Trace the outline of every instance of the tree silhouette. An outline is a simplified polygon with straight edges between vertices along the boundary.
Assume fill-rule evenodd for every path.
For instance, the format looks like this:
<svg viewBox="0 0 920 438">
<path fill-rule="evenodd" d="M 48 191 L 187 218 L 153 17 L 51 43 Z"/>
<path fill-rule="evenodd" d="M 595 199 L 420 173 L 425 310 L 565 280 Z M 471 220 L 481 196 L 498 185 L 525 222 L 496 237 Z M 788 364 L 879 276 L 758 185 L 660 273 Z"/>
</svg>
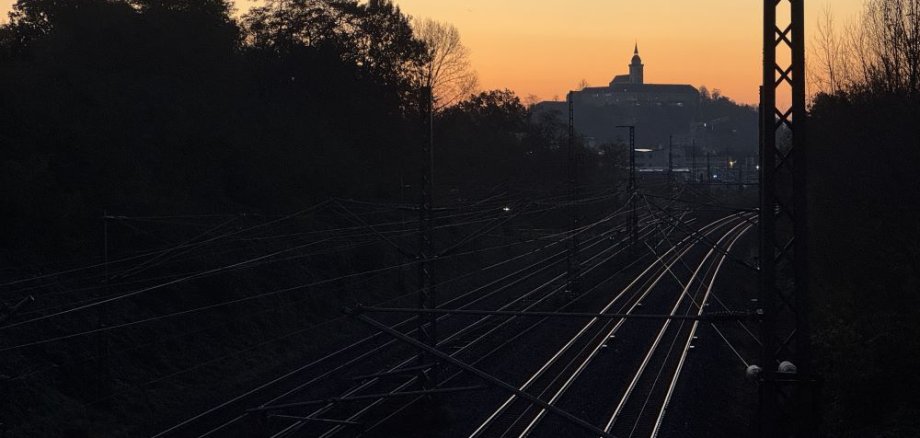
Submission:
<svg viewBox="0 0 920 438">
<path fill-rule="evenodd" d="M 837 33 L 828 18 L 818 48 L 821 91 L 815 97 L 810 111 L 808 149 L 810 240 L 812 273 L 816 308 L 814 315 L 816 353 L 824 379 L 827 428 L 830 436 L 914 436 L 920 433 L 920 424 L 915 413 L 920 409 L 911 388 L 920 384 L 914 371 L 920 364 L 920 325 L 916 316 L 916 291 L 920 278 L 920 234 L 915 206 L 920 202 L 920 191 L 913 182 L 920 159 L 917 148 L 920 143 L 920 90 L 917 82 L 920 71 L 920 0 L 868 0 L 861 16 L 847 32 Z"/>
<path fill-rule="evenodd" d="M 455 103 L 473 93 L 478 85 L 477 73 L 471 68 L 469 49 L 462 44 L 459 31 L 456 27 L 448 23 L 439 22 L 429 19 L 414 21 L 414 29 L 418 38 L 426 44 L 427 56 L 421 79 L 423 86 L 432 88 L 435 102 L 435 109 L 440 110 Z"/>
<path fill-rule="evenodd" d="M 418 180 L 420 166 L 418 109 L 419 79 L 432 54 L 402 12 L 390 1 L 322 0 L 273 0 L 237 21 L 227 0 L 18 0 L 9 24 L 0 26 L 0 210 L 0 256 L 2 281 L 43 271 L 45 266 L 75 259 L 94 263 L 101 258 L 100 216 L 105 212 L 121 216 L 234 216 L 233 226 L 244 227 L 259 215 L 285 215 L 333 197 L 394 201 L 405 191 L 405 182 Z M 447 202 L 448 187 L 464 194 L 481 193 L 484 185 L 503 185 L 510 189 L 549 190 L 560 177 L 564 156 L 558 146 L 566 131 L 557 124 L 533 120 L 516 95 L 506 89 L 469 96 L 437 114 L 435 142 L 439 187 L 437 202 Z M 185 399 L 189 387 L 201 382 L 166 382 L 117 415 L 94 402 L 99 394 L 89 388 L 100 377 L 94 361 L 84 368 L 70 366 L 73 359 L 90 353 L 87 341 L 1 355 L 0 370 L 22 374 L 47 365 L 51 376 L 16 387 L 0 410 L 2 421 L 13 436 L 57 436 L 67 427 L 149 436 L 150 428 L 183 414 L 187 404 L 209 402 L 234 390 L 220 385 Z M 265 275 L 246 275 L 174 289 L 173 293 L 114 308 L 111 314 L 128 321 L 274 286 L 275 278 L 305 278 L 302 265 Z M 120 357 L 121 377 L 134 378 L 192 359 L 189 351 L 162 350 Z M 134 255 L 151 248 L 148 234 L 126 229 L 110 247 Z M 279 335 L 275 322 L 239 327 L 240 340 L 254 342 Z M 342 261 L 342 257 L 312 262 L 311 268 L 340 274 L 353 269 L 360 259 Z M 99 316 L 91 312 L 62 318 L 62 327 L 99 326 Z M 236 351 L 203 337 L 194 352 L 217 357 Z M 74 299 L 92 301 L 107 293 L 95 282 L 73 292 Z M 242 375 L 240 385 L 254 384 L 258 374 L 244 365 L 223 364 L 228 372 Z M 140 329 L 119 339 L 127 345 L 145 344 L 151 334 Z M 191 236 L 172 228 L 156 244 L 186 241 Z M 220 253 L 179 267 L 192 272 L 208 261 L 227 262 Z M 282 314 L 301 324 L 303 308 L 285 307 Z M 383 264 L 383 252 L 362 251 L 360 258 Z M 45 325 L 29 336 L 45 337 L 61 327 Z M 208 321 L 189 320 L 184 330 L 203 330 Z M 49 400 L 62 400 L 53 412 L 36 408 Z M 211 322 L 234 316 L 216 310 Z M 260 251 L 245 241 L 244 252 Z M 176 273 L 164 269 L 149 276 Z M 291 226 L 294 236 L 305 230 Z"/>
</svg>

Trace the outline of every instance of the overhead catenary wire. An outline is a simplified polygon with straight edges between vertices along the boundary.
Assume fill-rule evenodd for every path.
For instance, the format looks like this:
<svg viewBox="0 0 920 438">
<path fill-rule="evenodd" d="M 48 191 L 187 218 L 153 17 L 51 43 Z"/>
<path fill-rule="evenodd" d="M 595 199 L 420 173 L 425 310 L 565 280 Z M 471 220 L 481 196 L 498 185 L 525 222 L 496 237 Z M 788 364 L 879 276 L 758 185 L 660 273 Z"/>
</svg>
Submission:
<svg viewBox="0 0 920 438">
<path fill-rule="evenodd" d="M 215 273 L 228 271 L 241 266 L 248 266 L 263 259 L 270 258 L 279 254 L 299 249 L 305 246 L 299 246 L 297 247 L 285 249 L 265 256 L 259 257 L 227 266 L 217 268 L 194 274 L 157 285 L 150 286 L 142 289 L 106 298 L 81 305 L 76 307 L 51 314 L 38 317 L 1 327 L 0 330 L 42 320 L 93 307 L 129 297 L 193 279 L 211 275 Z M 444 225 L 436 228 L 447 227 L 486 222 L 491 221 L 491 219 L 472 221 L 465 224 Z M 543 212 L 553 209 L 547 208 L 540 210 L 528 212 L 531 214 Z M 305 245 L 308 246 L 316 242 L 312 242 Z"/>
<path fill-rule="evenodd" d="M 246 228 L 234 231 L 210 240 L 215 240 L 232 235 L 239 234 L 271 225 L 314 211 L 332 200 L 327 200 L 308 208 L 286 216 L 282 216 L 278 219 Z M 75 268 L 67 269 L 24 279 L 13 280 L 5 283 L 0 284 L 0 286 L 8 286 L 66 274 L 69 273 L 93 269 L 101 267 L 105 263 L 97 263 L 89 265 Z M 175 249 L 174 245 L 169 248 L 151 251 L 126 258 L 109 261 L 110 264 L 118 264 L 118 263 L 157 254 L 162 251 L 171 251 Z M 123 219 L 144 218 L 142 217 L 114 216 L 109 216 L 113 218 Z M 227 217 L 230 215 L 203 215 L 200 217 Z M 268 217 L 261 215 L 245 214 L 241 217 Z M 319 233 L 329 232 L 338 230 L 320 230 Z M 406 224 L 411 223 L 411 221 L 403 221 L 402 223 Z M 438 219 L 446 218 L 451 216 L 443 216 Z M 240 215 L 235 215 L 234 219 L 240 217 Z M 360 227 L 353 227 L 350 229 L 355 229 Z M 466 214 L 472 214 L 468 212 Z"/>
<path fill-rule="evenodd" d="M 329 247 L 307 253 L 261 261 L 214 273 L 213 275 L 253 268 L 267 265 L 313 257 L 320 255 L 337 253 L 365 247 L 375 244 L 374 239 L 361 242 L 349 242 L 345 245 Z M 96 296 L 77 301 L 59 304 L 22 313 L 22 315 L 41 314 L 55 311 L 59 309 L 97 301 L 97 300 L 119 296 L 122 292 L 100 297 Z M 197 270 L 142 279 L 126 283 L 122 282 L 110 286 L 121 286 L 134 285 L 194 275 L 203 271 Z M 64 291 L 59 294 L 65 294 L 105 289 L 105 286 L 98 285 L 89 287 Z M 57 293 L 40 295 L 42 297 L 48 297 Z M 205 278 L 209 275 L 203 275 L 195 279 Z"/>
<path fill-rule="evenodd" d="M 744 322 L 740 318 L 737 322 L 742 328 L 756 343 L 761 344 L 761 342 L 757 336 L 753 334 Z M 752 219 L 748 217 L 754 214 L 752 213 L 742 213 L 738 216 L 748 221 L 752 225 L 757 225 L 756 216 Z M 711 294 L 711 296 L 725 311 L 731 311 L 720 299 L 717 294 Z M 650 214 L 654 214 L 651 209 L 651 205 L 646 198 L 646 203 L 648 207 Z M 684 267 L 689 271 L 691 269 L 683 262 Z M 680 283 L 675 274 L 675 279 Z M 678 220 L 683 221 L 679 217 Z"/>
<path fill-rule="evenodd" d="M 455 281 L 475 275 L 480 275 L 484 272 L 512 262 L 540 251 L 558 243 L 559 242 L 553 242 L 543 247 L 535 249 L 514 257 L 506 259 L 485 267 L 480 268 L 478 271 L 472 271 L 448 280 L 443 280 L 437 285 L 445 285 Z M 546 239 L 532 239 L 521 242 L 516 242 L 506 245 L 499 245 L 485 248 L 475 251 L 471 251 L 461 255 L 465 255 L 507 248 L 514 246 L 536 242 Z M 198 333 L 229 324 L 234 321 L 229 321 L 223 323 L 211 326 L 207 328 L 173 337 L 158 340 L 158 342 L 162 342 L 180 337 Z M 410 296 L 416 293 L 416 291 L 412 291 L 384 302 L 384 303 Z M 558 254 L 547 257 L 531 266 L 535 266 L 543 261 L 558 256 Z M 343 319 L 345 317 L 337 317 L 329 322 Z M 268 309 L 258 313 L 262 313 L 276 309 L 277 308 Z M 292 303 L 285 303 L 278 307 L 288 306 Z M 136 347 L 122 351 L 133 351 L 137 349 Z M 89 358 L 86 360 L 91 360 L 96 358 Z M 245 316 L 251 316 L 251 313 Z M 234 320 L 240 319 L 236 317 Z"/>
<path fill-rule="evenodd" d="M 233 231 L 229 233 L 218 237 L 214 239 L 209 239 L 209 241 L 212 241 L 218 238 L 221 238 L 227 236 L 227 235 L 238 234 L 241 232 L 239 231 Z M 172 251 L 172 250 L 177 247 L 175 247 L 164 250 L 165 252 Z M 298 248 L 294 248 L 292 249 L 287 249 L 283 251 L 286 251 L 292 250 Z M 251 227 L 249 229 L 259 228 L 257 227 Z M 178 245 L 181 247 L 182 245 L 183 244 Z M 456 224 L 459 225 L 464 225 L 462 224 Z M 3 328 L 1 327 L 0 327 L 1 330 Z M 241 263 L 245 263 L 247 262 L 243 262 Z M 206 275 L 208 274 L 204 274 L 202 275 Z M 114 263 L 118 262 L 116 261 L 117 262 L 112 262 Z"/>
<path fill-rule="evenodd" d="M 658 264 L 653 262 L 638 275 L 601 310 L 605 312 L 611 308 L 648 273 Z M 471 436 L 480 436 L 496 417 L 502 413 L 510 404 L 517 400 L 512 396 L 506 399 L 500 407 L 476 429 Z M 550 404 L 554 403 L 568 388 L 571 383 L 580 373 L 600 348 L 600 343 L 593 352 L 572 375 L 569 379 L 553 396 L 550 400 Z M 520 388 L 525 389 L 562 355 L 557 353 Z M 644 283 L 640 290 L 650 291 L 652 286 L 664 276 L 664 271 L 659 274 L 649 277 Z M 680 250 L 678 245 L 673 245 L 665 254 L 674 253 L 673 257 L 678 259 L 688 252 L 689 248 Z M 572 345 L 577 337 L 581 336 L 598 321 L 592 318 L 583 328 L 567 345 Z M 622 319 L 610 330 L 605 338 L 611 336 L 623 323 Z M 545 414 L 541 411 L 533 421 L 537 422 Z M 725 219 L 707 225 L 704 229 L 715 226 Z M 691 242 L 690 237 L 685 237 L 680 243 Z M 635 308 L 635 304 L 627 311 L 630 312 Z M 648 256 L 644 254 L 640 254 L 641 259 Z M 673 264 L 677 260 L 670 262 Z"/>
<path fill-rule="evenodd" d="M 80 305 L 76 307 L 10 324 L 0 327 L 0 331 L 23 325 L 46 320 L 52 318 L 92 308 L 142 294 L 148 292 L 177 284 L 214 273 L 228 270 L 270 258 L 280 254 L 315 245 L 326 241 L 322 240 L 279 251 L 217 268 L 210 269 L 203 272 L 183 277 L 163 283 L 139 289 L 113 297 L 103 299 L 86 304 Z"/>
<path fill-rule="evenodd" d="M 243 350 L 239 350 L 186 368 L 138 385 L 134 385 L 133 388 L 138 388 L 159 382 L 169 378 L 188 373 L 202 367 L 228 358 L 235 357 L 258 348 L 296 335 L 311 330 L 315 329 L 327 324 L 340 321 L 347 317 L 341 316 L 311 326 L 306 328 L 296 330 L 287 334 L 264 341 Z M 383 302 L 389 302 L 408 297 L 416 293 L 416 290 L 393 298 L 388 299 Z M 558 253 L 545 258 L 527 268 L 535 266 L 558 256 Z M 95 403 L 112 397 L 118 394 L 114 394 L 91 403 Z M 471 275 L 469 273 L 460 276 L 458 279 Z M 475 290 L 464 293 L 463 295 L 472 294 Z M 290 303 L 286 303 L 285 306 L 290 305 Z M 509 278 L 510 275 L 502 278 Z M 447 282 L 442 282 L 441 286 Z M 508 261 L 498 262 L 505 263 Z"/>
<path fill-rule="evenodd" d="M 547 237 L 545 236 L 538 239 L 534 239 L 532 240 L 537 241 L 545 239 L 550 239 L 554 237 Z M 539 211 L 547 211 L 549 210 L 554 206 L 550 205 L 545 209 Z M 487 220 L 495 220 L 491 218 L 486 218 L 479 221 L 477 222 L 483 222 Z M 598 200 L 602 200 L 609 199 L 611 198 L 604 196 L 606 197 L 599 197 Z M 456 224 L 450 224 L 446 226 L 456 226 Z M 249 263 L 252 264 L 256 264 L 254 263 Z M 243 262 L 241 263 L 245 263 L 247 262 Z M 266 262 L 268 262 L 267 259 Z M 178 250 L 173 250 L 176 251 Z"/>
<path fill-rule="evenodd" d="M 582 263 L 586 268 L 578 275 L 585 276 L 596 268 L 602 265 L 607 262 L 612 258 L 616 256 L 616 253 L 604 259 L 599 262 L 591 264 L 590 260 L 592 260 L 598 257 L 592 257 Z M 527 306 L 528 309 L 533 307 L 537 305 L 550 297 L 555 293 L 562 289 L 558 286 L 554 291 L 540 299 Z M 505 324 L 506 324 L 517 317 L 512 316 L 511 318 L 495 327 L 488 332 L 489 333 L 499 328 Z M 604 280 L 583 294 L 587 294 L 593 291 L 607 280 Z M 597 236 L 598 241 L 603 241 L 605 233 L 603 233 L 599 236 Z M 586 251 L 598 243 L 594 243 L 582 249 Z M 554 282 L 562 277 L 562 273 L 550 281 Z M 631 266 L 639 260 L 643 257 L 641 257 L 632 263 L 631 263 L 626 266 Z M 545 318 L 540 320 L 542 321 L 535 323 L 538 325 L 547 319 Z M 484 334 L 476 339 L 481 339 L 488 334 Z M 279 433 L 274 436 L 280 436 L 284 433 Z M 615 272 L 611 277 L 617 275 Z M 490 317 L 486 317 L 482 320 L 488 319 Z M 618 212 L 623 211 L 622 207 Z M 609 250 L 609 248 L 603 251 L 605 252 Z M 616 215 L 617 213 L 613 214 Z M 463 349 L 459 350 L 462 351 Z"/>
<path fill-rule="evenodd" d="M 585 276 L 595 268 L 602 265 L 607 262 L 611 258 L 617 254 L 615 254 L 602 261 L 594 264 L 583 271 L 580 275 Z M 528 305 L 528 309 L 533 307 L 537 305 L 550 297 L 555 293 L 562 289 L 558 286 L 554 291 L 548 294 L 542 298 Z M 481 335 L 476 339 L 481 339 L 485 337 L 489 333 L 493 332 L 509 322 L 516 317 L 511 317 L 505 322 L 501 323 L 487 332 L 486 334 Z M 554 282 L 562 277 L 562 274 L 558 275 L 547 284 Z M 598 243 L 594 243 L 583 249 L 586 250 Z M 603 235 L 597 237 L 598 241 L 603 241 Z M 586 294 L 596 289 L 597 285 L 589 290 L 591 291 L 585 292 Z M 535 324 L 539 325 L 543 321 L 545 321 L 545 317 L 542 321 Z M 582 264 L 587 265 L 590 263 L 586 261 Z M 284 433 L 279 433 L 274 436 L 280 436 Z M 454 354 L 458 353 L 466 348 L 459 350 Z M 491 317 L 486 317 L 481 320 L 489 319 Z M 616 276 L 616 273 L 612 274 Z"/>
<path fill-rule="evenodd" d="M 292 371 L 274 380 L 261 385 L 255 389 L 226 401 L 192 417 L 168 429 L 161 432 L 155 436 L 161 436 L 183 427 L 229 404 L 250 396 L 256 392 L 276 383 L 296 373 L 301 371 L 312 364 L 312 363 Z M 619 209 L 611 215 L 592 224 L 585 225 L 582 229 L 576 232 L 584 232 L 599 224 L 606 223 L 617 215 L 623 209 Z M 531 251 L 531 252 L 540 251 L 559 244 L 563 241 L 559 240 L 557 241 L 552 241 L 546 246 Z M 298 386 L 284 395 L 286 395 L 298 390 L 302 386 Z M 229 422 L 231 423 L 239 420 L 243 416 L 239 416 Z M 229 423 L 224 423 L 225 424 L 217 429 L 224 427 Z M 449 301 L 442 305 L 450 305 Z"/>
<path fill-rule="evenodd" d="M 696 315 L 703 315 L 703 309 L 708 303 L 708 299 L 711 295 L 714 284 L 718 274 L 727 256 L 723 254 L 716 257 L 718 261 L 713 261 L 709 263 L 707 270 L 696 289 L 697 297 L 706 285 L 705 291 L 701 302 L 698 303 L 694 295 L 689 293 L 688 288 L 682 290 L 682 298 L 685 296 L 690 301 L 691 305 L 686 308 L 683 313 L 687 316 L 691 314 L 695 305 L 698 310 Z M 675 336 L 671 341 L 666 351 L 664 359 L 659 367 L 652 384 L 652 388 L 656 387 L 661 379 L 666 367 L 667 361 L 672 355 L 677 344 L 678 336 Z M 729 251 L 740 238 L 745 233 L 752 227 L 748 225 L 732 235 L 733 230 L 729 231 L 726 236 L 729 240 L 727 247 Z M 652 391 L 648 391 L 639 412 L 639 417 L 641 417 L 648 405 L 651 399 Z M 633 424 L 630 435 L 634 435 L 639 423 L 637 419 Z M 681 321 L 678 328 L 678 332 L 686 326 L 686 321 Z M 705 277 L 709 277 L 709 283 L 707 287 Z M 694 321 L 692 326 L 695 327 L 698 321 Z M 692 337 L 688 340 L 692 341 Z"/>
<path fill-rule="evenodd" d="M 641 260 L 645 256 L 640 256 L 640 258 L 630 263 L 625 267 L 621 268 L 621 270 L 616 272 L 606 279 L 601 281 L 593 287 L 583 293 L 581 296 L 585 296 L 593 292 L 601 285 L 618 274 L 622 269 L 626 269 L 627 267 L 631 266 Z M 597 267 L 601 266 L 617 254 L 615 254 L 599 262 L 594 264 L 586 269 L 579 274 L 582 276 L 586 275 Z M 548 320 L 550 318 L 542 318 L 541 320 L 535 323 L 528 328 L 524 331 L 519 332 L 513 339 L 518 336 L 522 336 L 526 332 Z M 485 337 L 489 333 L 497 329 L 516 317 L 512 316 L 509 320 L 500 324 L 496 327 L 491 330 L 486 334 L 481 335 L 478 339 Z M 537 305 L 544 300 L 552 296 L 552 293 L 542 299 L 535 302 L 529 305 L 525 310 L 529 309 Z M 564 305 L 563 308 L 573 304 L 575 300 Z M 555 292 L 561 291 L 562 287 L 560 286 L 555 289 Z M 282 433 L 279 433 L 273 436 L 278 437 L 282 435 Z M 583 264 L 587 266 L 590 262 L 586 261 Z M 411 384 L 412 380 L 411 380 L 405 385 Z M 562 278 L 561 276 L 557 276 L 556 279 Z M 328 433 L 323 435 L 324 437 L 329 435 Z M 499 345 L 496 350 L 501 348 Z M 456 374 L 450 378 L 456 377 Z M 484 360 L 484 357 L 480 359 L 480 360 Z M 375 424 L 372 428 L 377 426 Z M 602 238 L 604 236 L 598 236 Z M 623 243 L 622 241 L 619 243 Z"/>
<path fill-rule="evenodd" d="M 121 259 L 93 264 L 86 266 L 74 268 L 24 279 L 15 280 L 0 284 L 0 286 L 9 286 L 65 274 L 104 267 L 106 263 L 113 264 L 145 257 L 149 255 L 157 253 L 162 250 L 157 250 L 147 253 L 128 257 Z M 299 216 L 321 208 L 331 201 L 326 200 L 286 216 L 261 224 L 235 231 L 235 232 L 213 238 L 217 239 L 236 234 L 272 225 L 285 220 Z"/>
<path fill-rule="evenodd" d="M 563 274 L 559 274 L 552 279 L 546 282 L 522 296 L 518 299 L 522 299 L 551 284 L 556 282 L 563 277 Z M 528 309 L 537 305 L 553 296 L 561 290 L 561 287 L 557 287 L 551 292 L 547 294 L 543 297 L 531 303 L 527 307 Z M 512 316 L 503 322 L 489 330 L 488 332 L 477 337 L 478 340 L 485 338 L 488 334 L 493 332 L 517 317 Z M 595 268 L 606 262 L 608 260 L 605 260 L 595 264 L 584 271 L 580 275 L 586 275 Z M 467 326 L 467 329 L 457 332 L 441 342 L 447 342 L 453 337 L 459 336 L 472 326 Z M 454 353 L 452 354 L 457 354 L 467 349 L 472 343 Z M 282 431 L 272 436 L 275 437 L 279 437 L 286 434 Z M 202 436 L 211 435 L 209 434 L 225 426 L 222 426 L 217 429 L 212 429 L 212 431 Z M 598 243 L 597 242 L 582 249 L 587 250 Z M 489 319 L 492 317 L 486 316 L 478 321 L 484 321 Z M 599 242 L 603 241 L 603 236 L 598 236 L 597 241 Z M 506 308 L 511 304 L 507 304 L 501 308 Z M 445 315 L 440 317 L 443 318 L 447 317 L 450 315 Z M 414 381 L 414 377 L 408 384 L 407 385 Z M 290 427 L 284 430 L 291 431 Z M 547 319 L 545 318 L 540 321 L 544 321 Z M 591 288 L 592 292 L 595 288 Z M 407 361 L 402 364 L 409 363 Z"/>
<path fill-rule="evenodd" d="M 7 347 L 0 348 L 0 352 L 7 351 L 71 339 L 86 335 L 104 332 L 190 314 L 276 295 L 367 274 L 416 265 L 419 260 L 413 260 L 404 263 L 382 268 L 374 269 L 358 273 L 349 274 L 338 277 L 271 291 L 214 304 L 130 322 L 103 327 L 70 334 L 53 337 L 42 340 L 29 342 Z M 185 277 L 158 285 L 123 294 L 110 298 L 97 301 L 70 309 L 4 326 L 0 330 L 35 322 L 77 311 L 136 295 L 140 293 L 173 284 L 206 274 L 203 273 Z M 611 215 L 591 225 L 592 227 L 610 220 L 615 216 Z M 468 253 L 459 253 L 446 257 L 455 257 L 470 254 Z M 254 261 L 264 259 L 270 256 L 257 257 Z M 231 265 L 229 267 L 241 266 L 244 262 Z M 580 232 L 586 231 L 587 227 L 579 231 Z M 211 272 L 216 271 L 212 269 L 205 272 Z M 317 244 L 316 242 L 307 245 Z"/>
</svg>

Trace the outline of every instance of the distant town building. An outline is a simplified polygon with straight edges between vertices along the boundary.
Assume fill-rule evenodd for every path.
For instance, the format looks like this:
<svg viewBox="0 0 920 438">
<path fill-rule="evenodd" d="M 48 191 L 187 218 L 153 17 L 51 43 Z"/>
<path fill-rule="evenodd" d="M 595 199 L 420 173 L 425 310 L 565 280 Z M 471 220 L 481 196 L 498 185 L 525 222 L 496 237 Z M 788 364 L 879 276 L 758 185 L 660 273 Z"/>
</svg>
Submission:
<svg viewBox="0 0 920 438">
<path fill-rule="evenodd" d="M 587 147 L 601 153 L 611 144 L 623 145 L 627 139 L 627 131 L 618 125 L 636 126 L 636 147 L 644 151 L 637 155 L 637 164 L 641 171 L 651 172 L 666 171 L 670 160 L 676 172 L 692 173 L 695 180 L 703 180 L 709 172 L 709 178 L 737 178 L 739 168 L 749 169 L 748 160 L 756 157 L 758 136 L 758 115 L 754 107 L 737 104 L 717 93 L 701 90 L 686 84 L 646 84 L 644 76 L 644 66 L 636 44 L 627 74 L 616 75 L 606 87 L 587 87 L 570 93 L 574 105 L 575 129 L 584 139 Z M 563 124 L 567 123 L 568 107 L 567 101 L 549 101 L 535 104 L 532 108 L 532 118 Z M 739 162 L 738 167 L 727 165 L 731 162 Z M 669 143 L 674 145 L 669 154 Z M 756 171 L 750 171 L 750 175 L 756 176 Z"/>
<path fill-rule="evenodd" d="M 632 59 L 629 65 L 629 74 L 616 75 L 607 87 L 587 87 L 581 90 L 570 92 L 577 108 L 586 106 L 591 107 L 618 106 L 623 107 L 664 106 L 693 109 L 699 104 L 700 93 L 695 87 L 685 84 L 646 84 L 644 80 L 644 67 L 636 45 Z M 565 109 L 565 102 L 552 101 L 535 104 L 534 112 L 557 111 Z"/>
<path fill-rule="evenodd" d="M 667 145 L 668 137 L 673 136 L 688 140 L 700 101 L 700 93 L 694 86 L 683 84 L 646 84 L 644 78 L 644 66 L 636 44 L 627 74 L 616 75 L 607 86 L 586 88 L 570 92 L 575 108 L 577 130 L 595 144 L 623 140 L 624 131 L 616 129 L 617 125 L 637 125 L 637 146 L 659 149 Z M 533 114 L 539 118 L 553 113 L 563 121 L 567 111 L 567 103 L 563 101 L 538 102 L 533 108 Z"/>
<path fill-rule="evenodd" d="M 615 76 L 607 87 L 587 87 L 579 91 L 572 92 L 573 98 L 576 104 L 584 104 L 596 106 L 613 105 L 629 105 L 633 106 L 652 105 L 660 106 L 664 105 L 682 107 L 696 106 L 699 101 L 699 92 L 694 86 L 683 84 L 645 84 L 644 79 L 644 67 L 636 45 L 632 59 L 629 65 L 629 74 Z"/>
</svg>

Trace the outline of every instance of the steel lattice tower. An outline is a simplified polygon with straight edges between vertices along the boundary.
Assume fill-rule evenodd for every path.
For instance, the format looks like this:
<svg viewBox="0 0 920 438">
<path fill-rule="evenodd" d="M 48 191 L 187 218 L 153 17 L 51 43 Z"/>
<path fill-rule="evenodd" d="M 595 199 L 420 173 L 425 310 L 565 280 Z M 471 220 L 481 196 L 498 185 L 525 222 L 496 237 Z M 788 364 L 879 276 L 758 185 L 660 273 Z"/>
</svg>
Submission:
<svg viewBox="0 0 920 438">
<path fill-rule="evenodd" d="M 760 403 L 760 435 L 764 437 L 813 437 L 818 435 L 813 378 L 809 346 L 806 211 L 806 130 L 804 0 L 764 0 L 763 57 L 763 83 L 761 92 L 760 209 L 760 301 L 763 314 Z M 778 18 L 788 22 L 778 23 Z"/>
</svg>

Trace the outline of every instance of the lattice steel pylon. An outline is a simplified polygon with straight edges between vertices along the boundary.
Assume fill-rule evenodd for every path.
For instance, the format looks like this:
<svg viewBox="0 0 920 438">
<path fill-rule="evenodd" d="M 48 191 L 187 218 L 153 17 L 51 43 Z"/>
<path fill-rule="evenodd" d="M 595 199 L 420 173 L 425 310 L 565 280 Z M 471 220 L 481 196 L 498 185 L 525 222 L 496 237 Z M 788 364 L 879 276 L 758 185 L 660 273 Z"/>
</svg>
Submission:
<svg viewBox="0 0 920 438">
<path fill-rule="evenodd" d="M 763 311 L 759 435 L 763 437 L 818 437 L 816 399 L 809 347 L 806 211 L 806 165 L 805 158 L 806 136 L 804 0 L 764 0 L 763 57 L 763 83 L 761 91 L 760 208 L 760 301 Z M 779 24 L 778 17 L 789 22 Z M 777 97 L 788 96 L 788 101 Z"/>
<path fill-rule="evenodd" d="M 578 229 L 580 225 L 579 214 L 579 201 L 580 196 L 578 176 L 578 156 L 576 146 L 574 108 L 573 94 L 570 92 L 567 97 L 568 107 L 568 173 L 571 192 L 571 209 L 572 219 L 567 256 L 567 284 L 565 294 L 566 299 L 572 300 L 579 295 L 579 287 L 580 261 L 578 257 L 579 243 Z"/>
<path fill-rule="evenodd" d="M 433 147 L 433 102 L 432 91 L 429 86 L 422 90 L 420 98 L 421 130 L 423 134 L 421 139 L 422 161 L 419 209 L 418 278 L 418 309 L 435 309 L 437 305 L 435 289 L 432 278 L 432 263 L 435 256 L 433 248 L 433 214 L 432 203 L 434 178 Z M 438 340 L 437 325 L 437 317 L 432 314 L 420 313 L 418 317 L 417 332 L 418 340 L 431 348 L 436 348 Z M 437 383 L 437 367 L 433 367 L 428 374 L 422 374 L 422 387 L 426 389 Z M 427 353 L 423 350 L 418 351 L 418 361 L 421 366 L 429 362 Z"/>
</svg>

